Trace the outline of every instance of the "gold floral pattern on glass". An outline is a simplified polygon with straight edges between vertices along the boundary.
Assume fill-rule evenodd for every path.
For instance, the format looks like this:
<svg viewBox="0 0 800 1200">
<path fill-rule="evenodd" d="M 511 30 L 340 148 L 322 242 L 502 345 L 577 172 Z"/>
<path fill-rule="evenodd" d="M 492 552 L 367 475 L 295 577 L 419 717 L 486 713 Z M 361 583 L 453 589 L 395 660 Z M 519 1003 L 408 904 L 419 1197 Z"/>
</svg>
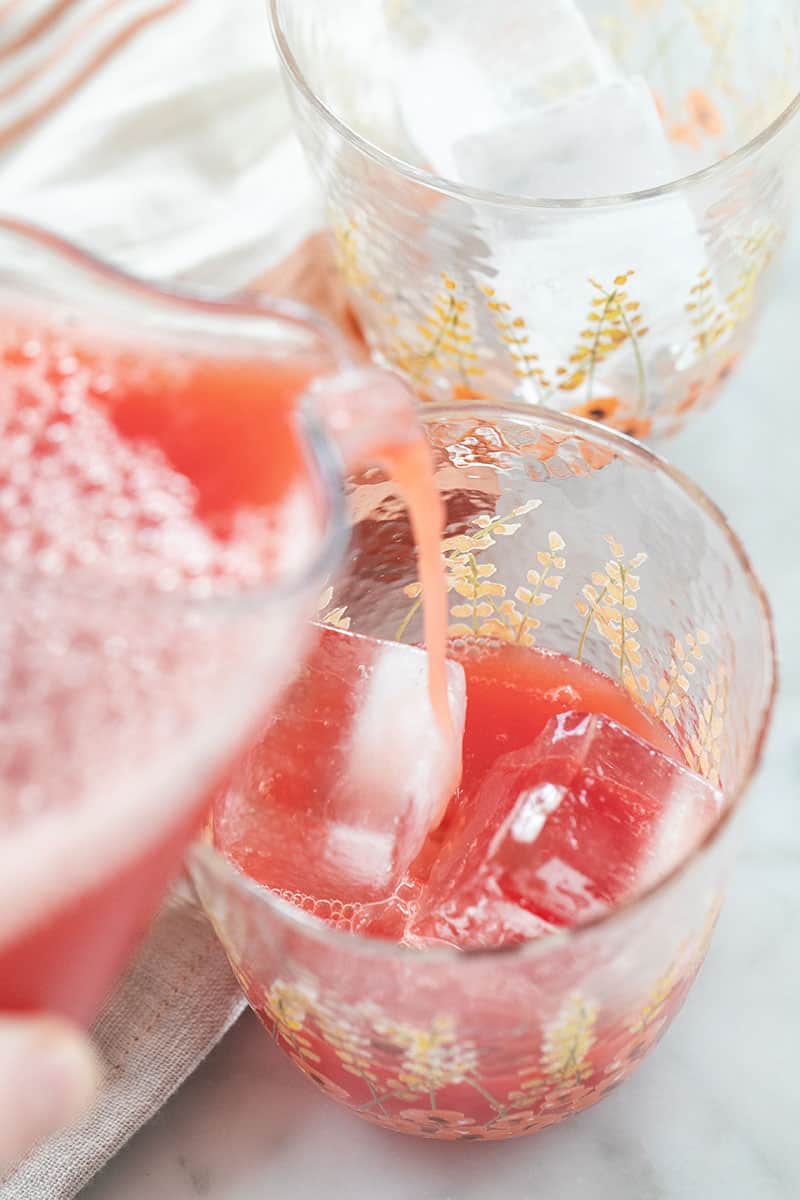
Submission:
<svg viewBox="0 0 800 1200">
<path fill-rule="evenodd" d="M 684 325 L 669 336 L 674 362 L 668 381 L 658 372 L 658 357 L 649 361 L 646 350 L 659 330 L 653 330 L 637 294 L 638 272 L 630 265 L 608 280 L 587 276 L 583 323 L 573 348 L 561 362 L 552 361 L 537 348 L 536 329 L 502 297 L 502 281 L 489 283 L 476 277 L 461 280 L 453 269 L 441 273 L 436 291 L 429 297 L 396 292 L 391 299 L 376 283 L 382 272 L 373 258 L 377 252 L 354 222 L 339 215 L 332 219 L 339 263 L 358 310 L 360 304 L 378 353 L 409 379 L 422 399 L 489 399 L 498 394 L 498 381 L 508 374 L 519 397 L 532 404 L 554 408 L 603 423 L 641 440 L 653 433 L 655 421 L 667 432 L 674 433 L 693 410 L 709 404 L 737 364 L 758 308 L 763 278 L 784 238 L 783 229 L 774 221 L 762 217 L 730 236 L 724 284 L 709 260 L 700 270 L 682 302 Z M 696 122 L 711 130 L 718 120 L 697 88 L 687 99 Z M 379 310 L 378 324 L 371 318 L 376 305 Z"/>
<path fill-rule="evenodd" d="M 442 1012 L 423 1025 L 395 1018 L 371 1002 L 348 1004 L 315 984 L 301 986 L 278 977 L 265 993 L 244 971 L 236 971 L 252 1006 L 289 1057 L 322 1091 L 376 1123 L 395 1130 L 441 1140 L 498 1140 L 537 1130 L 591 1105 L 627 1077 L 661 1035 L 679 1008 L 705 956 L 722 901 L 715 895 L 710 899 L 704 924 L 682 942 L 671 962 L 627 1010 L 603 1004 L 579 988 L 569 993 L 551 1017 L 538 1024 L 535 1016 L 517 1030 L 509 1030 L 500 1055 L 489 1044 L 461 1035 L 457 1016 Z M 236 963 L 237 951 L 228 944 L 228 952 Z"/>
</svg>

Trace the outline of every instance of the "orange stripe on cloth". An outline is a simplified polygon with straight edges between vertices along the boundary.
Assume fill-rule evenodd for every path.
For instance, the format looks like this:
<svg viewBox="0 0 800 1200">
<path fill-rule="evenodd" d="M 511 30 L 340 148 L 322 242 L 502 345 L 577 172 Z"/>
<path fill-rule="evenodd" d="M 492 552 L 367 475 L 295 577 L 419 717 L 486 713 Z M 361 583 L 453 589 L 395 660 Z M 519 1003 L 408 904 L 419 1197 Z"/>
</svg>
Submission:
<svg viewBox="0 0 800 1200">
<path fill-rule="evenodd" d="M 4 126 L 0 120 L 0 150 L 4 149 L 14 140 L 31 130 L 48 116 L 62 103 L 67 100 L 107 62 L 145 28 L 183 6 L 187 0 L 166 0 L 161 5 L 134 18 L 96 50 L 90 58 L 79 66 L 68 79 L 61 84 L 49 95 L 13 121 Z M 61 45 L 57 54 L 48 59 L 49 66 L 74 44 L 75 37 L 70 37 Z M 97 17 L 107 15 L 110 10 L 117 7 L 119 0 L 115 0 L 83 26 L 85 30 Z M 0 99 L 18 90 L 15 84 L 0 94 Z M 31 79 L 38 78 L 41 72 L 36 68 L 30 75 Z"/>
</svg>

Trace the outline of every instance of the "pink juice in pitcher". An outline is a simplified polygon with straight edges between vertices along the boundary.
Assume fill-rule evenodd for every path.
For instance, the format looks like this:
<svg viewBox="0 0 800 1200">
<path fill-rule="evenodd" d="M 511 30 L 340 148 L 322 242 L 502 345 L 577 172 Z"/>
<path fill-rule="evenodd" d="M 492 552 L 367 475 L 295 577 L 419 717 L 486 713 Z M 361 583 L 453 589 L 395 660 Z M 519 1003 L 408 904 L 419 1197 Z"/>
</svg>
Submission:
<svg viewBox="0 0 800 1200">
<path fill-rule="evenodd" d="M 328 499 L 298 423 L 297 400 L 322 367 L 307 355 L 256 350 L 203 355 L 170 344 L 128 345 L 8 314 L 0 318 L 0 576 L 4 593 L 0 621 L 3 717 L 0 736 L 0 1011 L 39 1008 L 89 1020 L 158 902 L 237 749 L 303 657 L 303 624 L 324 581 L 311 570 L 325 544 Z M 375 444 L 376 455 L 393 465 L 408 492 L 425 495 L 426 449 L 413 426 L 400 447 Z M 433 522 L 428 544 L 439 547 L 435 503 L 418 520 Z"/>
</svg>

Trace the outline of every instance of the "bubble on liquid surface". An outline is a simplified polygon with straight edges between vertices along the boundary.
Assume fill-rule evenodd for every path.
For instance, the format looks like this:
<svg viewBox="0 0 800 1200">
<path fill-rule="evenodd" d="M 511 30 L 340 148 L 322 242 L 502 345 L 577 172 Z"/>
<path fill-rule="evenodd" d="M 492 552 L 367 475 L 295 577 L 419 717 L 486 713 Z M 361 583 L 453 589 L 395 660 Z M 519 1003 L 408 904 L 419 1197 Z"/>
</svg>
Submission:
<svg viewBox="0 0 800 1200">
<path fill-rule="evenodd" d="M 316 917 L 328 925 L 344 931 L 351 931 L 363 905 L 346 902 L 336 899 L 322 899 L 312 897 L 304 893 L 282 889 L 269 889 L 273 894 L 297 908 Z"/>
<path fill-rule="evenodd" d="M 215 599 L 262 583 L 277 567 L 284 547 L 274 525 L 258 513 L 235 518 L 229 537 L 218 539 L 195 515 L 196 496 L 190 480 L 173 469 L 156 446 L 123 438 L 103 407 L 116 390 L 163 385 L 174 365 L 160 361 L 158 374 L 115 351 L 75 344 L 44 332 L 34 336 L 8 319 L 0 322 L 0 656 L 3 684 L 0 694 L 0 834 L 31 820 L 48 807 L 108 802 L 119 780 L 128 780 L 194 729 L 201 714 L 211 712 L 243 660 L 245 629 L 210 608 L 188 612 L 182 598 Z M 177 359 L 174 368 L 176 387 L 186 375 L 186 366 Z"/>
</svg>

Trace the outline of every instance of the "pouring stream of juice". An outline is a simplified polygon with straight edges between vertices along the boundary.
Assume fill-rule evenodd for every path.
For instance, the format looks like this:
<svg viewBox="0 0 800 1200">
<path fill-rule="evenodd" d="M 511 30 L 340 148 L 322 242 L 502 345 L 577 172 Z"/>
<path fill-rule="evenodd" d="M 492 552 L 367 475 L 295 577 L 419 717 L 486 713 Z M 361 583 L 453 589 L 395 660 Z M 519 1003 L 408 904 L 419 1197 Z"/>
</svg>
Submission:
<svg viewBox="0 0 800 1200">
<path fill-rule="evenodd" d="M 414 396 L 400 380 L 381 371 L 356 369 L 331 381 L 323 381 L 312 388 L 312 394 L 337 440 L 348 467 L 355 468 L 371 462 L 379 463 L 401 494 L 407 506 L 418 560 L 419 577 L 422 585 L 425 644 L 428 654 L 429 689 L 432 707 L 444 735 L 452 736 L 453 729 L 447 694 L 446 663 L 447 641 L 447 588 L 441 553 L 445 517 L 443 501 L 435 482 L 431 449 L 416 418 Z"/>
</svg>

